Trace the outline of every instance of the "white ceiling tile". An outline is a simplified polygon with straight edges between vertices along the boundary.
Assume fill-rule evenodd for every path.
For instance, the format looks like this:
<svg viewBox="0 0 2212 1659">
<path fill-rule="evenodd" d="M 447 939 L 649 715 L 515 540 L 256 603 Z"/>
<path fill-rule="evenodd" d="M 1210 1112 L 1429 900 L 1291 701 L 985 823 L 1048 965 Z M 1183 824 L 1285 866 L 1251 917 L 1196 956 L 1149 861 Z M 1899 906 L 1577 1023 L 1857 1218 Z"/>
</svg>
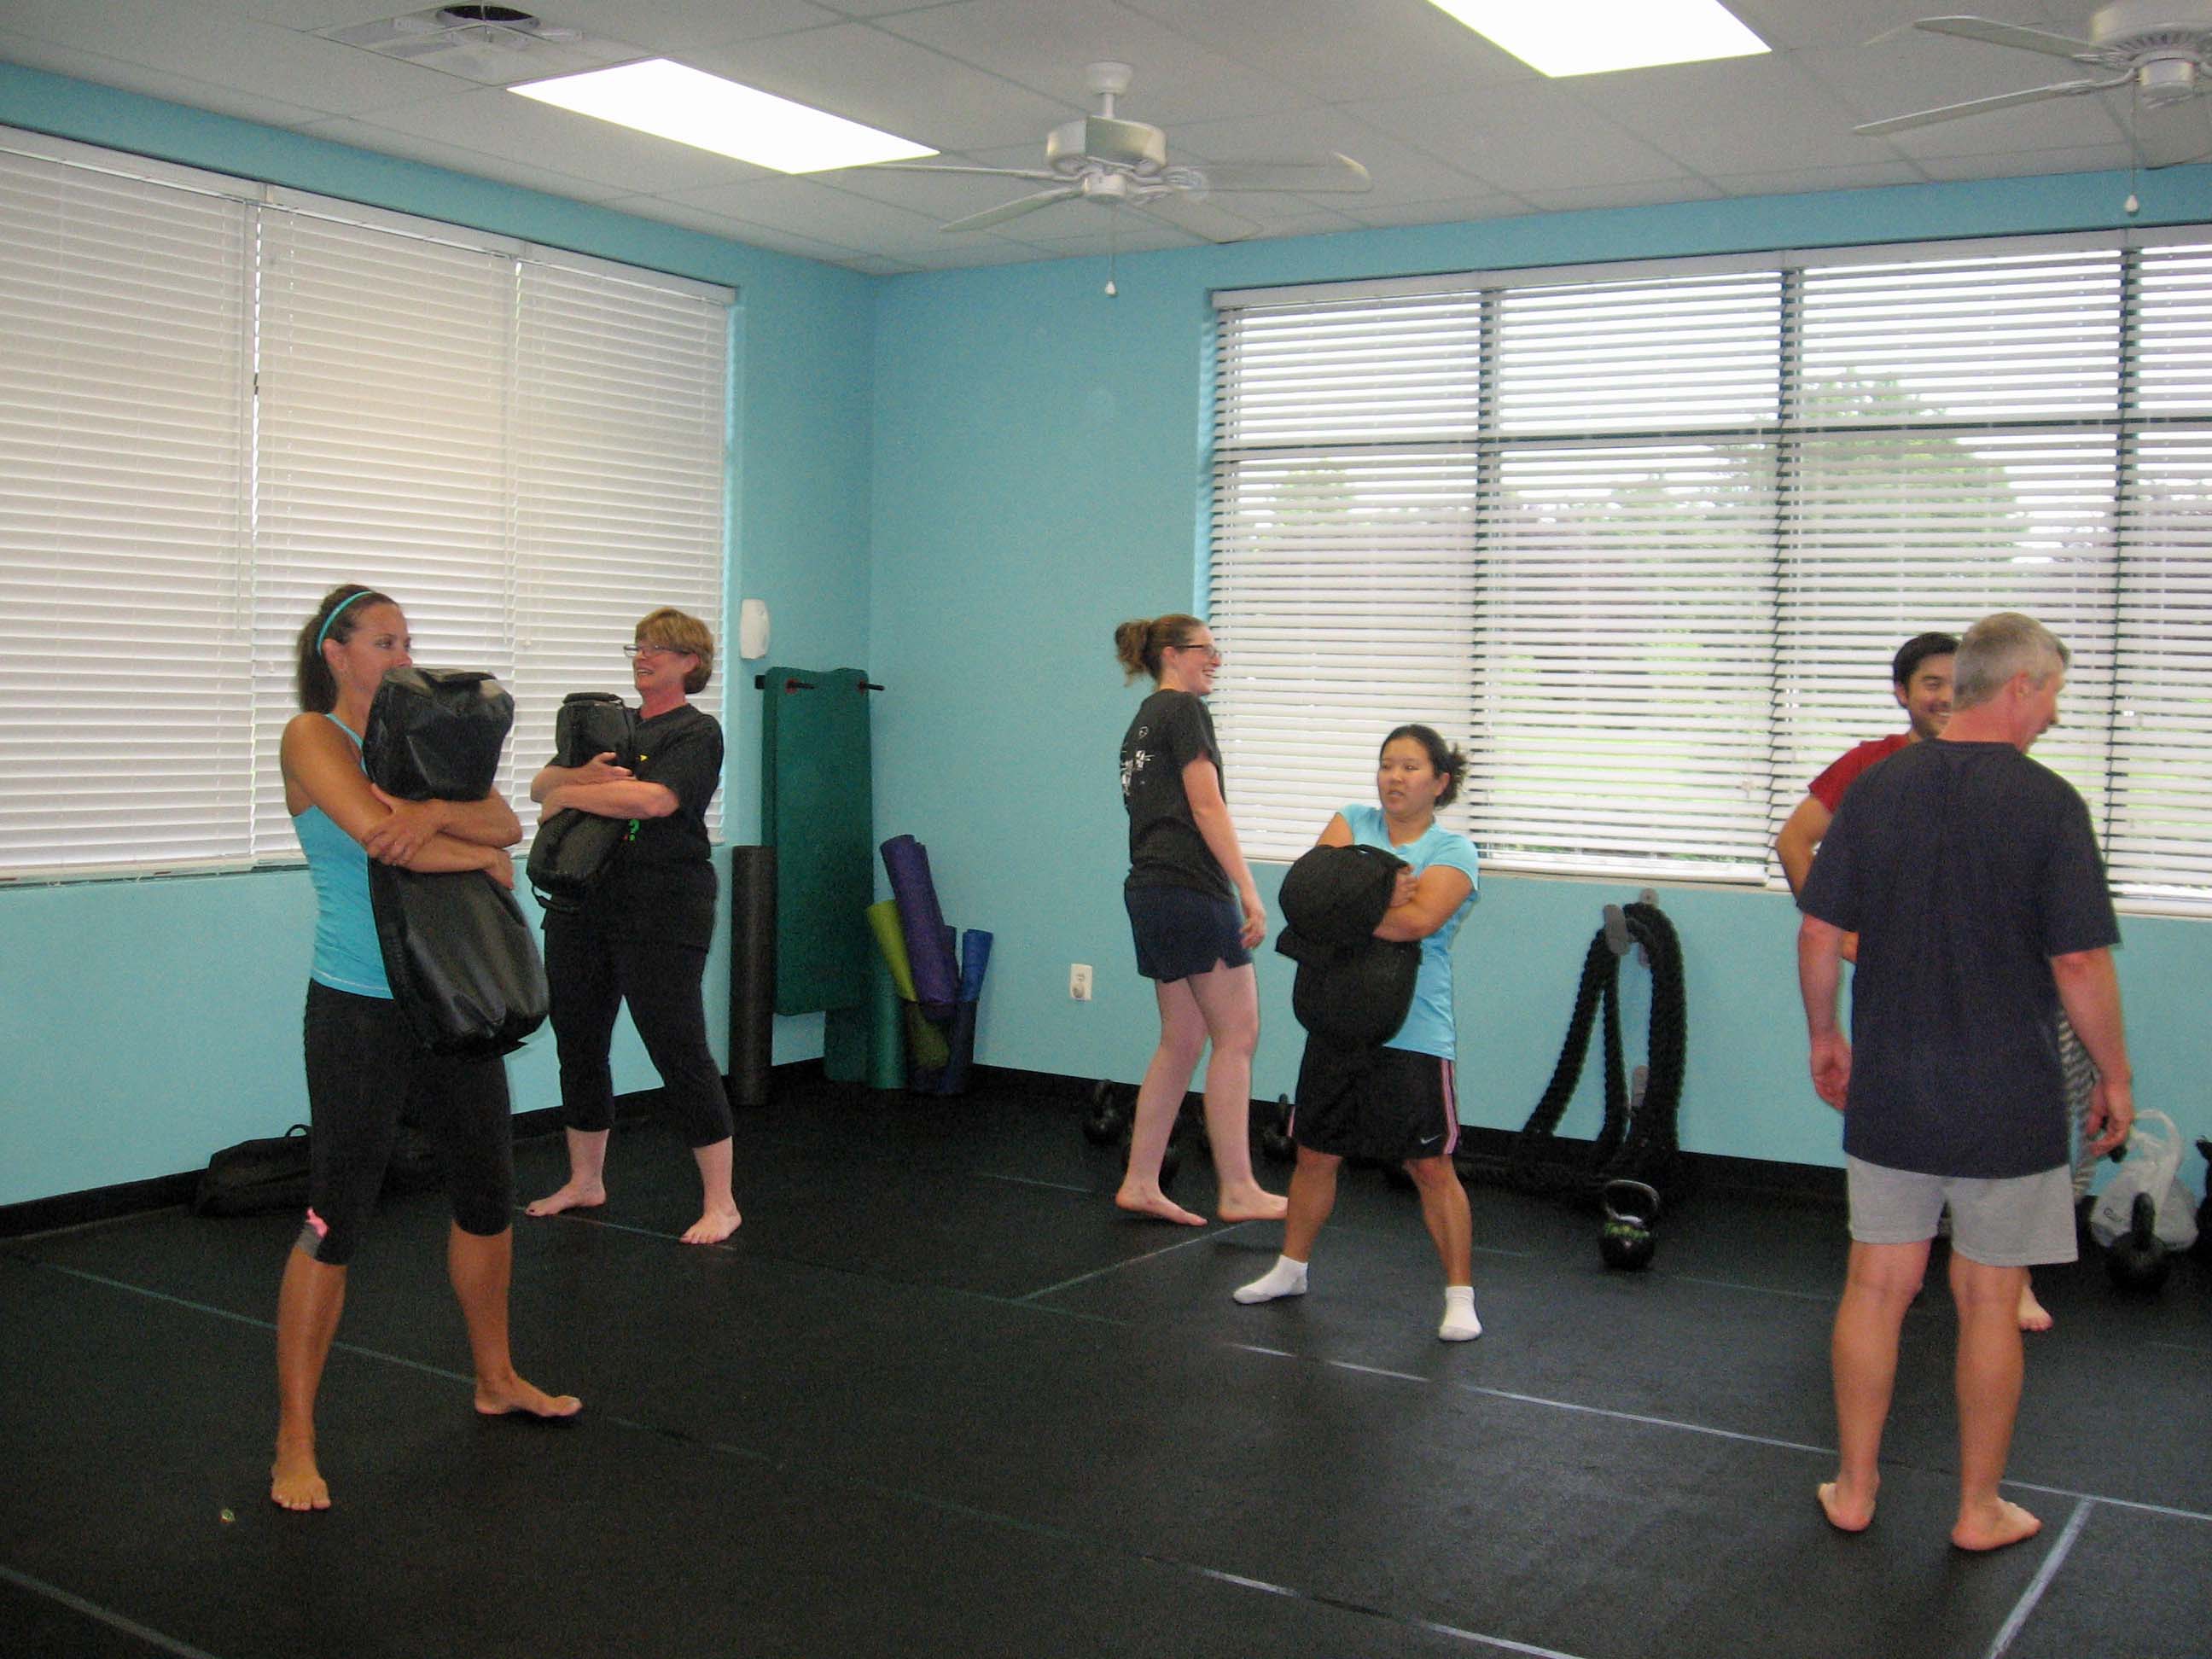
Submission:
<svg viewBox="0 0 2212 1659">
<path fill-rule="evenodd" d="M 1117 116 L 1162 126 L 1201 118 L 1258 113 L 1315 100 L 1287 92 L 1279 83 L 1109 0 L 958 0 L 955 3 L 885 17 L 880 27 L 1088 112 L 1097 107 L 1084 72 L 1088 63 L 1103 59 L 1127 63 L 1133 70 L 1130 89 L 1116 100 Z"/>
<path fill-rule="evenodd" d="M 283 129 L 316 119 L 325 112 L 268 95 L 184 76 L 167 70 L 64 46 L 0 27 L 0 59 L 21 67 L 66 76 Z"/>
<path fill-rule="evenodd" d="M 1341 209 L 1366 227 L 1377 228 L 1472 222 L 1522 216 L 1534 210 L 1527 201 L 1517 196 L 1500 192 L 1403 204 L 1361 202 Z"/>
<path fill-rule="evenodd" d="M 944 221 L 966 216 L 1048 187 L 1042 183 L 1017 178 L 948 172 L 929 173 L 919 166 L 913 169 L 854 167 L 812 175 L 821 182 L 853 193 Z"/>
<path fill-rule="evenodd" d="M 881 254 L 914 270 L 940 270 L 1034 262 L 1055 256 L 1047 249 L 984 233 L 979 237 L 963 238 L 957 246 L 951 236 L 938 243 L 902 242 L 890 246 Z"/>
<path fill-rule="evenodd" d="M 1759 156 L 1769 167 L 1843 166 L 1865 160 L 1864 141 L 1850 133 L 1854 113 L 1786 58 L 1770 55 L 1690 64 L 1667 65 L 1638 72 L 1577 78 L 1564 83 L 1583 103 L 1696 173 L 1741 169 L 1747 155 Z"/>
<path fill-rule="evenodd" d="M 1088 211 L 1057 214 L 1058 224 L 1022 230 L 1023 240 L 1058 255 L 1132 253 L 1200 246 L 1205 240 L 1161 221 L 1126 210 L 1117 212 L 1091 206 Z M 1042 213 L 1035 217 L 1042 221 L 1049 216 Z"/>
<path fill-rule="evenodd" d="M 1042 140 L 1053 124 L 1066 118 L 1074 106 L 1047 99 L 933 51 L 861 24 L 843 24 L 714 48 L 694 56 L 695 66 L 941 149 Z"/>
<path fill-rule="evenodd" d="M 1919 18 L 1938 15 L 1966 13 L 2048 30 L 2055 27 L 2053 18 L 2037 0 L 1972 0 L 1972 3 L 1958 3 L 1956 0 L 1725 0 L 1730 9 L 1766 44 L 1778 50 L 1812 46 L 1860 46 L 1886 31 L 1908 27 Z M 2098 0 L 2083 0 L 2067 23 L 2083 23 Z M 2014 51 L 2007 54 L 2029 62 L 2028 55 Z"/>
<path fill-rule="evenodd" d="M 1710 180 L 1729 196 L 1759 196 L 1793 194 L 1923 183 L 1926 176 L 1916 164 L 1900 160 L 1843 167 L 1814 167 L 1790 171 L 1712 174 Z"/>
<path fill-rule="evenodd" d="M 856 257 L 861 250 L 742 221 L 732 216 L 656 196 L 631 196 L 610 198 L 598 204 L 606 208 L 732 240 L 827 262 L 840 262 Z"/>
<path fill-rule="evenodd" d="M 887 276 L 915 274 L 920 268 L 906 263 L 878 256 L 863 256 L 841 262 L 848 268 L 865 275 Z"/>
<path fill-rule="evenodd" d="M 757 166 L 554 106 L 500 88 L 477 88 L 432 100 L 370 112 L 361 118 L 378 127 L 599 182 L 623 193 L 653 194 L 778 175 Z"/>
<path fill-rule="evenodd" d="M 2055 150 L 2022 150 L 2002 155 L 1936 155 L 1921 158 L 1919 163 L 1931 179 L 1950 180 L 2128 169 L 2132 155 L 2126 145 L 2069 147 Z M 2116 192 L 2116 202 L 2125 195 L 2124 190 Z"/>
<path fill-rule="evenodd" d="M 1898 40 L 1864 51 L 1814 50 L 1796 55 L 1797 64 L 1828 89 L 1858 121 L 1870 121 L 2086 76 L 2080 65 L 1969 41 L 1932 38 L 1932 52 L 1917 40 Z M 1893 135 L 1886 139 L 1863 138 L 1869 161 L 1889 153 L 1875 147 L 1888 143 L 1907 155 L 1978 154 L 2119 142 L 2124 135 L 2113 115 L 2098 96 L 2069 96 L 1979 114 Z"/>
<path fill-rule="evenodd" d="M 1387 6 L 1349 6 L 1341 0 L 1122 0 L 1127 7 L 1316 99 L 1339 103 L 1417 95 L 1534 76 L 1534 70 L 1423 0 L 1394 0 Z"/>
<path fill-rule="evenodd" d="M 841 191 L 805 178 L 772 177 L 752 181 L 656 194 L 750 222 L 788 231 L 867 252 L 898 240 L 922 240 L 935 234 L 936 222 L 926 216 Z"/>
<path fill-rule="evenodd" d="M 806 0 L 745 0 L 739 5 L 720 0 L 622 0 L 618 6 L 598 0 L 526 0 L 526 8 L 548 23 L 575 27 L 592 35 L 617 34 L 658 55 L 690 62 L 690 53 L 737 41 L 843 21 L 842 12 Z"/>
<path fill-rule="evenodd" d="M 1403 139 L 1489 185 L 1526 196 L 1539 189 L 1566 189 L 1687 176 L 1681 165 L 1583 106 L 1553 81 L 1499 83 L 1468 94 L 1361 103 L 1349 106 L 1355 118 Z"/>
<path fill-rule="evenodd" d="M 1631 181 L 1611 185 L 1529 190 L 1522 193 L 1533 207 L 1542 212 L 1571 211 L 1614 208 L 1671 204 L 1683 202 L 1717 199 L 1723 192 L 1707 180 L 1682 178 L 1665 180 Z"/>
<path fill-rule="evenodd" d="M 520 160 L 488 155 L 477 150 L 380 126 L 350 117 L 335 117 L 299 125 L 295 131 L 351 147 L 580 201 L 602 201 L 624 192 L 617 186 L 583 179 Z"/>
</svg>

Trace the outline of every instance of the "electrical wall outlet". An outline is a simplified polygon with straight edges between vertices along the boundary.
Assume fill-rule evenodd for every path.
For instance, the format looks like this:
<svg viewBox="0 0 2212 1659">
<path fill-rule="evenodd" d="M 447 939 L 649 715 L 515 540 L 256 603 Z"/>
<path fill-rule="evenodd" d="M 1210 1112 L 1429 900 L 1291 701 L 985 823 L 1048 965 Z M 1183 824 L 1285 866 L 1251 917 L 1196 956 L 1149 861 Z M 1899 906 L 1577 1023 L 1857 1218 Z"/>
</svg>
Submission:
<svg viewBox="0 0 2212 1659">
<path fill-rule="evenodd" d="M 1071 999 L 1080 1001 L 1089 1001 L 1092 996 L 1092 968 L 1089 963 L 1071 963 L 1068 982 L 1068 992 Z"/>
</svg>

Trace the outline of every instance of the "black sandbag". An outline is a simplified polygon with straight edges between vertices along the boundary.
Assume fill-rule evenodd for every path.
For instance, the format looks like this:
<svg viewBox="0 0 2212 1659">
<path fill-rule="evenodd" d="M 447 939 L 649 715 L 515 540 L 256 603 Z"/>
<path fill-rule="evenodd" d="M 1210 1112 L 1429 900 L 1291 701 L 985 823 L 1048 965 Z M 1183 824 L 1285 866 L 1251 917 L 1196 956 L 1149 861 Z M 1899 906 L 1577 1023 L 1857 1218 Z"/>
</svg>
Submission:
<svg viewBox="0 0 2212 1659">
<path fill-rule="evenodd" d="M 362 741 L 362 765 L 376 786 L 393 796 L 410 800 L 480 801 L 495 788 L 501 750 L 513 720 L 513 699 L 491 675 L 480 671 L 405 668 L 387 671 L 372 704 Z"/>
<path fill-rule="evenodd" d="M 1298 963 L 1293 986 L 1293 1016 L 1310 1034 L 1352 1046 L 1380 1045 L 1395 1034 L 1409 1011 L 1419 971 L 1421 947 L 1416 941 L 1386 941 L 1369 937 L 1357 945 L 1324 944 L 1308 939 L 1295 927 L 1285 927 L 1277 939 L 1276 951 Z"/>
<path fill-rule="evenodd" d="M 370 895 L 384 965 L 395 1001 L 420 1043 L 436 1053 L 461 1056 L 510 1053 L 544 1022 L 550 1005 L 543 963 L 520 907 L 511 893 L 483 871 L 428 874 L 370 861 Z"/>
<path fill-rule="evenodd" d="M 1355 844 L 1316 846 L 1299 857 L 1285 872 L 1279 891 L 1278 905 L 1287 923 L 1306 939 L 1323 945 L 1358 945 L 1370 939 L 1388 909 L 1398 872 L 1407 867 L 1406 860 L 1380 848 Z"/>
<path fill-rule="evenodd" d="M 629 765 L 631 743 L 637 723 L 637 713 L 612 692 L 575 692 L 565 696 L 556 717 L 554 765 L 572 769 L 581 767 L 600 754 L 616 752 L 621 764 Z"/>
<path fill-rule="evenodd" d="M 192 1213 L 202 1216 L 235 1217 L 303 1210 L 308 1202 L 311 1165 L 307 1125 L 296 1122 L 283 1136 L 248 1139 L 215 1152 L 199 1178 L 191 1206 Z"/>
<path fill-rule="evenodd" d="M 577 909 L 611 866 L 614 854 L 629 831 L 630 820 L 609 817 L 565 807 L 541 821 L 526 860 L 526 878 L 534 895 L 546 909 L 566 911 Z"/>
</svg>

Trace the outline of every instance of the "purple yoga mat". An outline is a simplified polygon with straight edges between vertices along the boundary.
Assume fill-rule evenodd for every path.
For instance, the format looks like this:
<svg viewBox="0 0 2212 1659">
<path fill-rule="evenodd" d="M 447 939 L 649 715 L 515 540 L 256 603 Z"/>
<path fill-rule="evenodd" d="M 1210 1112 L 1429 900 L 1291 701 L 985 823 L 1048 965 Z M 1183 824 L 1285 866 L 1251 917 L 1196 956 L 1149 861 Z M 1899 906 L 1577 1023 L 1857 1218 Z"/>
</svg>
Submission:
<svg viewBox="0 0 2212 1659">
<path fill-rule="evenodd" d="M 882 842 L 881 852 L 899 915 L 902 935 L 906 942 L 917 1002 L 925 1017 L 941 1022 L 951 1019 L 957 1000 L 958 976 L 932 880 L 926 848 L 908 834 Z"/>
</svg>

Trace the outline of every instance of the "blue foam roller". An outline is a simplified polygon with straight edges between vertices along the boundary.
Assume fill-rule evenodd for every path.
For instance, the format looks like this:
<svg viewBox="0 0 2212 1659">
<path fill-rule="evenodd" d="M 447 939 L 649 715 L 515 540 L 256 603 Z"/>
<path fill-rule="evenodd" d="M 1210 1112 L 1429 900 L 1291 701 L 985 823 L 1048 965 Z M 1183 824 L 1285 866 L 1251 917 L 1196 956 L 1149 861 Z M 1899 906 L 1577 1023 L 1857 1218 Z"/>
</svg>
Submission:
<svg viewBox="0 0 2212 1659">
<path fill-rule="evenodd" d="M 916 1000 L 925 1017 L 941 1023 L 951 1020 L 957 999 L 957 974 L 931 877 L 926 848 L 908 834 L 882 842 L 881 851 L 907 946 Z"/>
<path fill-rule="evenodd" d="M 994 936 L 989 931 L 969 929 L 963 935 L 958 994 L 958 1001 L 964 1004 L 978 1001 L 983 985 Z"/>
</svg>

